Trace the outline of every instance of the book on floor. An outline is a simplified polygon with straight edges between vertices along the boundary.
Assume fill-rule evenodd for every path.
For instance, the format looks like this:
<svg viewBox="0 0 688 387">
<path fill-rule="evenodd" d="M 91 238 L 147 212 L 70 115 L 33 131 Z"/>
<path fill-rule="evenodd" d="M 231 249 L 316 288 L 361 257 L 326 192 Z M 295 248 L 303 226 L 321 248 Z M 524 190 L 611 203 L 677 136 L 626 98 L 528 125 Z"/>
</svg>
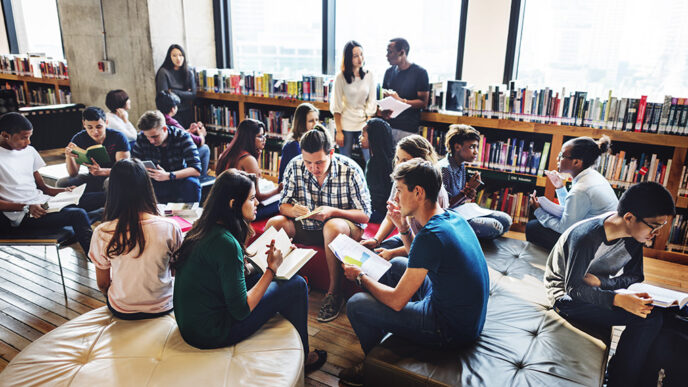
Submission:
<svg viewBox="0 0 688 387">
<path fill-rule="evenodd" d="M 267 270 L 267 256 L 268 246 L 273 239 L 275 242 L 275 248 L 281 251 L 283 258 L 282 264 L 277 268 L 276 279 L 281 279 L 288 280 L 302 268 L 316 253 L 314 249 L 294 248 L 287 234 L 283 229 L 277 230 L 271 226 L 246 249 L 248 259 L 257 266 L 264 272 Z"/>
<path fill-rule="evenodd" d="M 384 259 L 344 234 L 340 234 L 328 245 L 338 259 L 344 263 L 359 266 L 364 273 L 377 281 L 384 275 L 391 266 L 390 262 Z"/>
<path fill-rule="evenodd" d="M 104 146 L 99 144 L 87 148 L 85 150 L 77 146 L 74 146 L 71 152 L 79 156 L 74 160 L 79 164 L 91 164 L 94 162 L 90 159 L 94 159 L 100 166 L 105 165 L 111 162 L 110 158 Z"/>
<path fill-rule="evenodd" d="M 83 184 L 70 191 L 65 191 L 54 196 L 49 199 L 43 206 L 47 213 L 52 213 L 61 211 L 65 207 L 69 205 L 78 205 L 79 201 L 85 190 L 87 184 Z"/>
<path fill-rule="evenodd" d="M 644 283 L 634 283 L 626 289 L 620 289 L 616 290 L 617 293 L 626 294 L 642 293 L 644 292 L 649 294 L 653 300 L 653 305 L 665 308 L 675 306 L 682 308 L 688 303 L 688 293 L 681 292 L 668 289 Z"/>
</svg>

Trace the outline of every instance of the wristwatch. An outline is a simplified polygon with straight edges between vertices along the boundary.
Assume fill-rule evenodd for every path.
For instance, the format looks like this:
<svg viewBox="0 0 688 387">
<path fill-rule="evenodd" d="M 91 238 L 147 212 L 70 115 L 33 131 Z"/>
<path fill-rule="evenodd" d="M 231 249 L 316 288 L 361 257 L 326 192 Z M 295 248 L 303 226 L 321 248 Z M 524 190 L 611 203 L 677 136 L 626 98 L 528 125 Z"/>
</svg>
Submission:
<svg viewBox="0 0 688 387">
<path fill-rule="evenodd" d="M 360 272 L 355 279 L 356 284 L 363 289 L 362 278 L 365 274 L 364 272 Z"/>
<path fill-rule="evenodd" d="M 25 214 L 30 212 L 30 206 L 29 204 L 25 204 L 22 208 L 22 210 Z"/>
<path fill-rule="evenodd" d="M 176 178 L 176 174 L 175 176 L 174 172 L 169 172 L 169 179 L 171 180 L 175 180 Z"/>
</svg>

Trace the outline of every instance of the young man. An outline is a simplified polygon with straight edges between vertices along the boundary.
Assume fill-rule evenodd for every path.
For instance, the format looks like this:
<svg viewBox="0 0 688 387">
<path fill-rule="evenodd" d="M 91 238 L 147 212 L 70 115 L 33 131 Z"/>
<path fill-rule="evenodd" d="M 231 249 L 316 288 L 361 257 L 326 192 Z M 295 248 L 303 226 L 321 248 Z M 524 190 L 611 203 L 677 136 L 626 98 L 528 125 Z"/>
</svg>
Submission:
<svg viewBox="0 0 688 387">
<path fill-rule="evenodd" d="M 363 172 L 353 159 L 334 153 L 333 143 L 323 128 L 317 126 L 304 134 L 300 140 L 301 154 L 290 161 L 285 170 L 284 186 L 280 202 L 280 215 L 271 218 L 266 225 L 266 229 L 273 225 L 276 229 L 283 228 L 294 242 L 324 246 L 329 274 L 329 285 L 328 292 L 318 314 L 317 320 L 324 323 L 333 320 L 339 315 L 342 304 L 340 289 L 341 268 L 336 257 L 327 245 L 340 234 L 345 234 L 355 240 L 360 240 L 371 213 L 370 196 Z M 299 222 L 294 219 L 316 209 L 321 211 Z"/>
<path fill-rule="evenodd" d="M 480 138 L 479 132 L 469 125 L 455 124 L 450 126 L 446 136 L 445 144 L 447 151 L 447 156 L 439 161 L 444 186 L 449 195 L 450 208 L 466 218 L 478 237 L 485 239 L 494 239 L 508 231 L 512 223 L 510 215 L 501 211 L 491 211 L 490 215 L 470 217 L 465 214 L 461 207 L 467 200 L 474 200 L 476 196 L 476 190 L 481 182 L 479 173 L 474 174 L 467 182 L 465 164 L 472 162 L 478 157 L 478 153 Z"/>
<path fill-rule="evenodd" d="M 86 189 L 80 201 L 79 206 L 87 211 L 91 211 L 103 207 L 105 202 L 105 182 L 110 174 L 110 169 L 116 161 L 130 157 L 130 148 L 128 140 L 121 132 L 107 128 L 107 120 L 105 112 L 100 108 L 92 106 L 86 108 L 82 113 L 83 130 L 74 135 L 65 149 L 65 162 L 70 177 L 57 180 L 57 187 L 64 187 L 86 183 Z M 78 156 L 71 151 L 76 147 L 84 149 L 96 145 L 104 145 L 111 162 L 100 165 L 93 159 L 91 164 L 84 164 L 88 169 L 88 174 L 79 174 L 79 166 L 75 160 Z"/>
<path fill-rule="evenodd" d="M 385 111 L 381 112 L 382 117 L 387 120 L 392 128 L 392 133 L 395 145 L 402 138 L 417 133 L 420 121 L 420 110 L 426 107 L 428 103 L 430 89 L 427 71 L 416 64 L 409 62 L 407 57 L 410 49 L 408 41 L 402 38 L 394 38 L 388 43 L 386 56 L 391 67 L 387 69 L 384 75 L 383 86 L 385 97 L 390 96 L 412 106 L 394 118 L 390 118 L 391 111 Z"/>
<path fill-rule="evenodd" d="M 481 247 L 473 231 L 465 220 L 452 211 L 444 211 L 436 201 L 442 184 L 440 173 L 430 162 L 413 159 L 397 166 L 392 175 L 396 183 L 396 198 L 388 207 L 388 216 L 393 222 L 402 236 L 407 238 L 410 230 L 405 217 L 414 217 L 423 227 L 413 240 L 408 258 L 394 258 L 388 272 L 377 282 L 366 275 L 356 266 L 343 264 L 345 275 L 349 280 L 354 280 L 369 293 L 356 293 L 347 303 L 347 315 L 366 355 L 389 332 L 420 344 L 436 347 L 452 347 L 472 342 L 479 337 L 485 321 L 489 287 L 488 270 Z M 345 384 L 362 385 L 362 363 L 339 373 L 341 379 Z"/>
<path fill-rule="evenodd" d="M 0 118 L 0 232 L 4 234 L 11 234 L 22 230 L 42 228 L 55 230 L 65 226 L 72 226 L 78 241 L 86 254 L 88 254 L 92 232 L 88 216 L 84 209 L 71 206 L 65 207 L 59 212 L 48 214 L 41 205 L 47 202 L 49 197 L 65 191 L 70 191 L 75 187 L 55 188 L 46 185 L 38 171 L 42 167 L 46 165 L 38 153 L 30 144 L 30 138 L 33 132 L 32 124 L 23 116 L 18 113 L 7 113 Z"/>
<path fill-rule="evenodd" d="M 159 203 L 178 202 L 199 202 L 201 197 L 201 190 L 198 178 L 201 170 L 201 165 L 197 148 L 188 133 L 180 128 L 166 126 L 163 114 L 158 110 L 145 112 L 138 121 L 138 126 L 141 131 L 138 136 L 132 152 L 133 156 L 145 161 L 151 161 L 157 168 L 147 168 L 152 180 L 157 199 Z"/>
<path fill-rule="evenodd" d="M 632 386 L 636 384 L 649 349 L 662 327 L 662 311 L 652 307 L 652 301 L 647 293 L 627 294 L 615 293 L 616 289 L 623 289 L 634 283 L 643 281 L 643 245 L 654 238 L 675 213 L 674 202 L 669 192 L 658 183 L 646 182 L 633 185 L 622 195 L 616 211 L 579 222 L 566 230 L 558 240 L 548 258 L 544 280 L 549 299 L 557 312 L 568 320 L 601 326 L 626 325 L 615 353 L 608 366 L 608 386 Z"/>
</svg>

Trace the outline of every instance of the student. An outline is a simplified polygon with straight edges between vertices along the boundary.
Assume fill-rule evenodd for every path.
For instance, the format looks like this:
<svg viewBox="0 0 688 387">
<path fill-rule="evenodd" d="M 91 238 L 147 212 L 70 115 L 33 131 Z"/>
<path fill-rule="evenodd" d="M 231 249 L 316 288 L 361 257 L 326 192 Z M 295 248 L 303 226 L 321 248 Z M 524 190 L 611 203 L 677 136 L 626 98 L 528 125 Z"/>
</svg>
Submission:
<svg viewBox="0 0 688 387">
<path fill-rule="evenodd" d="M 195 78 L 192 70 L 188 65 L 185 53 L 182 47 L 177 44 L 172 44 L 168 49 L 165 59 L 158 71 L 156 75 L 156 93 L 165 90 L 175 93 L 181 100 L 177 114 L 177 119 L 182 125 L 185 128 L 190 126 L 193 120 L 193 108 L 196 92 L 196 87 Z"/>
<path fill-rule="evenodd" d="M 105 182 L 110 174 L 110 169 L 115 162 L 130 157 L 130 145 L 123 133 L 107 128 L 108 121 L 103 110 L 97 107 L 86 107 L 82 113 L 82 122 L 84 129 L 74 135 L 65 149 L 65 160 L 69 177 L 60 179 L 55 183 L 59 187 L 87 184 L 85 192 L 80 201 L 79 206 L 87 211 L 91 211 L 103 207 L 105 202 Z M 100 165 L 93 158 L 91 164 L 83 164 L 89 168 L 87 174 L 79 174 L 79 165 L 76 161 L 77 155 L 71 152 L 76 146 L 84 150 L 95 145 L 102 145 L 108 153 L 110 162 Z"/>
<path fill-rule="evenodd" d="M 454 212 L 443 210 L 437 201 L 438 194 L 442 186 L 441 174 L 432 163 L 417 158 L 396 166 L 392 176 L 396 183 L 395 201 L 390 203 L 387 215 L 407 240 L 411 229 L 405 218 L 413 216 L 423 227 L 415 237 L 408 258 L 396 258 L 391 261 L 392 266 L 378 282 L 363 273 L 358 266 L 342 264 L 347 279 L 357 282 L 366 292 L 356 293 L 347 303 L 347 315 L 366 355 L 379 343 L 388 332 L 425 346 L 440 348 L 452 348 L 472 343 L 480 336 L 485 320 L 488 300 L 489 282 L 487 265 L 479 242 L 468 223 Z M 340 379 L 346 384 L 361 385 L 363 362 L 355 366 L 340 372 Z"/>
<path fill-rule="evenodd" d="M 329 275 L 329 288 L 317 317 L 318 322 L 326 322 L 334 320 L 339 314 L 342 304 L 340 289 L 341 265 L 328 246 L 340 233 L 359 241 L 371 213 L 370 196 L 364 175 L 357 163 L 349 158 L 335 153 L 331 139 L 325 130 L 317 127 L 302 136 L 300 144 L 302 155 L 295 158 L 289 163 L 285 172 L 284 187 L 280 201 L 280 215 L 271 218 L 266 225 L 266 229 L 272 226 L 276 229 L 282 228 L 295 242 L 325 247 L 325 252 Z M 294 219 L 315 210 L 320 211 L 298 222 Z"/>
<path fill-rule="evenodd" d="M 166 126 L 174 126 L 183 129 L 185 129 L 177 120 L 173 118 L 177 113 L 181 101 L 177 95 L 168 91 L 164 90 L 157 94 L 156 99 L 156 108 L 164 114 Z M 207 144 L 205 144 L 205 139 L 207 132 L 202 122 L 198 121 L 191 124 L 187 131 L 190 135 L 195 145 L 197 146 L 201 163 L 201 179 L 207 175 L 210 156 L 210 150 Z"/>
<path fill-rule="evenodd" d="M 200 201 L 201 195 L 200 183 L 198 179 L 201 169 L 201 165 L 196 146 L 187 132 L 180 128 L 166 126 L 163 114 L 159 110 L 145 112 L 138 121 L 138 126 L 141 131 L 138 136 L 132 152 L 133 156 L 145 161 L 150 161 L 157 167 L 147 169 L 152 180 L 157 199 L 159 203 L 178 202 L 192 203 Z"/>
<path fill-rule="evenodd" d="M 400 235 L 396 235 L 390 238 L 385 239 L 395 228 L 393 222 L 385 216 L 376 234 L 373 238 L 361 241 L 361 244 L 370 249 L 375 249 L 375 252 L 383 258 L 389 260 L 395 257 L 400 256 L 407 257 L 410 250 L 410 243 L 406 246 Z M 400 140 L 396 147 L 395 158 L 395 164 L 397 165 L 415 158 L 419 158 L 429 162 L 436 166 L 438 162 L 436 154 L 433 147 L 428 140 L 419 135 L 411 135 Z M 449 205 L 448 195 L 443 185 L 438 195 L 438 202 L 441 208 L 446 209 Z M 414 218 L 407 219 L 411 228 L 410 241 L 415 237 L 422 227 Z M 394 181 L 387 202 L 394 200 L 396 190 Z"/>
<path fill-rule="evenodd" d="M 443 180 L 443 184 L 449 195 L 450 209 L 455 210 L 461 215 L 461 205 L 468 201 L 476 200 L 476 188 L 479 184 L 480 178 L 479 172 L 475 174 L 467 181 L 465 164 L 472 162 L 478 157 L 478 153 L 480 138 L 479 132 L 469 125 L 455 124 L 450 126 L 446 136 L 445 144 L 448 155 L 439 162 Z M 508 231 L 512 223 L 512 218 L 507 213 L 500 211 L 491 211 L 491 214 L 467 219 L 479 239 L 494 239 Z"/>
<path fill-rule="evenodd" d="M 296 108 L 293 119 L 291 129 L 284 143 L 282 150 L 279 169 L 279 175 L 278 182 L 283 182 L 284 172 L 288 164 L 292 159 L 301 154 L 301 151 L 299 143 L 303 134 L 315 127 L 319 120 L 319 111 L 316 107 L 309 103 L 302 103 Z"/>
<path fill-rule="evenodd" d="M 41 205 L 47 202 L 50 197 L 65 191 L 70 191 L 75 187 L 57 188 L 49 187 L 44 182 L 38 170 L 46 164 L 35 149 L 30 144 L 30 138 L 33 132 L 32 124 L 25 117 L 18 113 L 10 112 L 0 117 L 0 232 L 4 234 L 11 234 L 28 230 L 43 229 L 55 231 L 65 226 L 72 226 L 78 241 L 86 254 L 89 250 L 92 231 L 87 213 L 84 209 L 71 206 L 64 207 L 60 212 L 48 213 Z"/>
<path fill-rule="evenodd" d="M 175 251 L 180 247 L 183 237 L 179 226 L 172 220 L 159 216 L 152 184 L 145 168 L 139 160 L 126 159 L 117 162 L 112 168 L 105 208 L 104 221 L 94 231 L 88 256 L 96 266 L 96 276 L 98 287 L 106 297 L 107 306 L 115 317 L 128 320 L 135 320 L 158 317 L 172 312 L 173 281 L 170 266 L 170 260 Z"/>
<path fill-rule="evenodd" d="M 262 176 L 258 161 L 266 143 L 266 139 L 265 126 L 263 122 L 256 120 L 247 118 L 238 125 L 234 138 L 227 148 L 221 155 L 218 160 L 216 169 L 216 173 L 220 173 L 230 168 L 235 168 L 242 171 L 253 174 L 258 177 Z M 263 219 L 279 213 L 279 203 L 275 202 L 267 206 L 259 205 L 257 219 Z M 282 190 L 283 184 L 279 183 L 277 187 L 265 192 L 260 191 L 259 184 L 256 188 L 256 198 L 261 202 L 277 194 Z"/>
<path fill-rule="evenodd" d="M 110 110 L 106 115 L 106 121 L 109 128 L 120 132 L 126 137 L 129 142 L 133 142 L 136 140 L 137 130 L 129 120 L 129 114 L 128 112 L 131 108 L 131 102 L 129 96 L 124 90 L 119 89 L 109 91 L 106 96 L 105 103 L 106 107 Z"/>
<path fill-rule="evenodd" d="M 376 84 L 372 73 L 363 69 L 364 60 L 362 47 L 357 41 L 349 41 L 344 46 L 341 70 L 337 75 L 334 82 L 333 97 L 330 101 L 330 110 L 333 115 L 336 126 L 336 142 L 340 149 L 340 153 L 350 158 L 353 144 L 361 134 L 362 129 L 370 117 L 374 116 L 377 110 L 376 99 Z M 366 162 L 369 158 L 369 153 L 364 149 L 362 153 Z"/>
<path fill-rule="evenodd" d="M 561 235 L 550 254 L 546 265 L 544 281 L 548 297 L 554 308 L 561 316 L 573 322 L 606 327 L 625 325 L 625 329 L 619 340 L 616 351 L 608 366 L 608 386 L 634 386 L 637 382 L 648 352 L 661 329 L 663 321 L 661 308 L 653 308 L 651 297 L 646 293 L 626 294 L 614 293 L 618 289 L 624 289 L 634 283 L 643 282 L 643 245 L 652 240 L 675 214 L 674 202 L 670 193 L 658 183 L 644 182 L 630 187 L 621 197 L 616 211 L 584 220 L 569 228 Z"/>
<path fill-rule="evenodd" d="M 390 194 L 392 187 L 392 182 L 390 176 L 393 169 L 394 147 L 392 142 L 391 129 L 387 122 L 378 118 L 372 118 L 363 128 L 360 140 L 361 148 L 369 150 L 371 156 L 366 165 L 366 179 L 371 196 L 372 214 L 369 221 L 372 223 L 380 223 L 385 219 L 387 200 Z"/>
<path fill-rule="evenodd" d="M 526 239 L 530 242 L 551 250 L 561 234 L 574 223 L 614 210 L 619 202 L 609 182 L 593 168 L 601 154 L 606 152 L 610 145 L 610 140 L 608 136 L 602 136 L 597 142 L 589 137 L 583 137 L 575 138 L 564 143 L 557 159 L 558 172 L 569 173 L 573 178 L 571 190 L 567 191 L 563 180 L 556 171 L 546 171 L 547 176 L 556 188 L 556 194 L 560 204 L 564 207 L 563 215 L 559 218 L 544 211 L 540 206 L 535 195 L 531 195 L 530 203 L 533 208 L 536 219 L 529 221 L 526 226 Z"/>
<path fill-rule="evenodd" d="M 250 223 L 256 216 L 255 178 L 241 171 L 229 170 L 219 175 L 212 188 L 201 215 L 187 235 L 178 253 L 178 258 L 174 265 L 176 272 L 174 295 L 175 316 L 181 335 L 188 344 L 204 349 L 231 346 L 244 340 L 260 329 L 271 318 L 278 312 L 293 325 L 299 333 L 306 358 L 306 373 L 318 369 L 325 363 L 327 356 L 325 351 L 316 350 L 309 352 L 307 324 L 308 312 L 308 298 L 306 281 L 298 275 L 284 281 L 273 281 L 276 272 L 283 260 L 281 253 L 271 243 L 267 258 L 268 268 L 264 273 L 256 273 L 245 276 L 245 243 L 252 233 Z"/>
<path fill-rule="evenodd" d="M 404 137 L 418 132 L 418 127 L 420 123 L 420 110 L 426 107 L 428 103 L 430 90 L 427 71 L 423 68 L 414 63 L 409 62 L 407 57 L 410 49 L 408 41 L 402 38 L 391 39 L 387 47 L 387 59 L 391 67 L 386 70 L 383 81 L 384 97 L 390 96 L 402 102 L 410 104 L 412 106 L 394 118 L 390 118 L 391 111 L 381 111 L 382 117 L 390 123 L 395 143 Z"/>
</svg>

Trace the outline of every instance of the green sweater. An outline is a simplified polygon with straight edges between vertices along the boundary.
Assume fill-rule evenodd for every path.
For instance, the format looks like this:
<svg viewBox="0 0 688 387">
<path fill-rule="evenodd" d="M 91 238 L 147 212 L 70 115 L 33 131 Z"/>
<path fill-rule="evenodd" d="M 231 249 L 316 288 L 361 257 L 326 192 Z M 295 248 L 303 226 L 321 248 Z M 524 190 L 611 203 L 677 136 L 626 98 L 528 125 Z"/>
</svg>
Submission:
<svg viewBox="0 0 688 387">
<path fill-rule="evenodd" d="M 176 320 L 182 336 L 189 344 L 199 348 L 216 348 L 226 346 L 233 321 L 242 320 L 248 316 L 250 311 L 247 301 L 247 293 L 244 274 L 243 255 L 240 245 L 231 233 L 217 224 L 206 237 L 196 243 L 191 254 L 176 272 L 173 303 Z"/>
</svg>

